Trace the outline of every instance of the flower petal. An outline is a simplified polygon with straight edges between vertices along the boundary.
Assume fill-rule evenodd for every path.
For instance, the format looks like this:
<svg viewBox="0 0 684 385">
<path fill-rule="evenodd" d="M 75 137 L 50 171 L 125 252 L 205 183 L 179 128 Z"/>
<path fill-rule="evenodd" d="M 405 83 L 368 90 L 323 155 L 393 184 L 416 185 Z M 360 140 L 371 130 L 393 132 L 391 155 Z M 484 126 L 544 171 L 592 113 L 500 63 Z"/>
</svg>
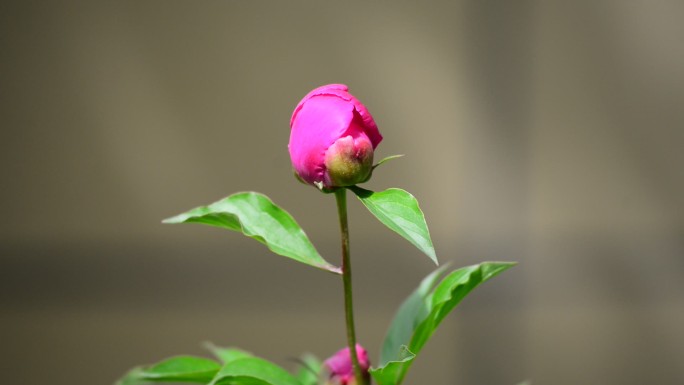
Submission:
<svg viewBox="0 0 684 385">
<path fill-rule="evenodd" d="M 302 179 L 309 183 L 323 182 L 325 170 L 324 164 L 326 151 L 335 141 L 346 133 L 354 116 L 353 105 L 335 96 L 317 95 L 300 104 L 296 116 L 292 123 L 292 127 L 289 145 L 289 149 L 293 167 Z"/>
</svg>

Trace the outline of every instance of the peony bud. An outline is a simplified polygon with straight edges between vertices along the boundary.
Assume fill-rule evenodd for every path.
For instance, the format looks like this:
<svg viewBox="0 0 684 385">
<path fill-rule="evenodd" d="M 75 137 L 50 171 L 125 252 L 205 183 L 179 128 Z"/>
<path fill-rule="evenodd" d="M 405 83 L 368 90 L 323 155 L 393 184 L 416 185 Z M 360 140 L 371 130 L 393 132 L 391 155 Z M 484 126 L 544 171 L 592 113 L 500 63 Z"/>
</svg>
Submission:
<svg viewBox="0 0 684 385">
<path fill-rule="evenodd" d="M 324 365 L 330 373 L 330 380 L 328 383 L 331 385 L 354 385 L 356 384 L 354 372 L 351 359 L 350 351 L 348 347 L 340 350 L 324 362 Z M 370 365 L 367 352 L 360 344 L 356 344 L 356 351 L 359 364 L 367 383 L 370 377 L 368 372 Z"/>
<path fill-rule="evenodd" d="M 348 92 L 347 86 L 339 84 L 332 84 L 317 88 L 305 96 L 294 110 L 290 123 L 291 129 L 290 141 L 288 146 L 293 167 L 298 178 L 306 183 L 328 189 L 353 185 L 364 182 L 369 178 L 372 170 L 373 152 L 382 139 L 374 120 L 364 105 Z"/>
</svg>

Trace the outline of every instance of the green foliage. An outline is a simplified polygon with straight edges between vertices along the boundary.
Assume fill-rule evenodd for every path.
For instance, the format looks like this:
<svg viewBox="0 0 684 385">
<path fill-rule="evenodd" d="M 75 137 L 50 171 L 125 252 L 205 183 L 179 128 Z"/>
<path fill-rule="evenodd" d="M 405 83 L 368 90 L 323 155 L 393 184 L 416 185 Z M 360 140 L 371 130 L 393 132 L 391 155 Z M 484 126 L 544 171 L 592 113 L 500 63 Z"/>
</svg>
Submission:
<svg viewBox="0 0 684 385">
<path fill-rule="evenodd" d="M 302 385 L 296 378 L 282 368 L 268 361 L 254 357 L 248 357 L 235 360 L 224 365 L 208 385 Z"/>
<path fill-rule="evenodd" d="M 182 383 L 194 383 L 214 385 L 316 385 L 323 364 L 314 357 L 309 355 L 304 356 L 302 362 L 306 367 L 307 371 L 301 370 L 297 377 L 293 376 L 282 368 L 268 361 L 255 357 L 242 349 L 219 347 L 207 342 L 206 347 L 224 362 L 223 366 L 217 362 L 206 358 L 190 356 L 179 356 L 170 358 L 153 365 L 134 368 L 114 385 L 152 385 L 157 382 Z"/>
<path fill-rule="evenodd" d="M 516 264 L 508 262 L 485 262 L 480 264 L 466 267 L 453 271 L 436 284 L 444 273 L 444 268 L 440 268 L 425 278 L 417 288 L 400 307 L 390 327 L 382 347 L 379 367 L 371 369 L 371 375 L 379 385 L 399 385 L 403 380 L 414 359 L 435 331 L 441 322 L 461 301 L 464 297 L 480 284 L 490 279 L 505 270 Z"/>
<path fill-rule="evenodd" d="M 301 384 L 302 385 L 315 385 L 319 384 L 320 376 L 323 369 L 323 363 L 316 357 L 310 354 L 304 354 L 301 358 L 300 363 L 300 367 L 297 372 L 296 377 Z"/>
<path fill-rule="evenodd" d="M 189 382 L 204 383 L 213 378 L 220 368 L 220 364 L 212 360 L 200 357 L 186 356 L 179 356 L 170 358 L 141 371 L 141 377 L 147 380 L 156 381 L 166 381 Z"/>
<path fill-rule="evenodd" d="M 437 280 L 441 278 L 448 265 L 445 265 L 436 270 L 423 279 L 418 288 L 406 299 L 397 312 L 388 330 L 381 348 L 380 363 L 383 364 L 393 360 L 404 360 L 414 355 L 406 349 L 407 341 L 410 341 L 414 331 L 414 322 L 417 323 L 426 318 L 430 310 L 426 299 L 434 287 Z"/>
<path fill-rule="evenodd" d="M 357 187 L 353 186 L 348 189 L 354 192 L 359 199 L 366 207 L 380 222 L 406 239 L 424 253 L 438 265 L 438 262 L 423 213 L 420 208 L 417 201 L 413 195 L 401 189 L 391 188 L 381 192 L 375 192 Z"/>
<path fill-rule="evenodd" d="M 224 364 L 228 363 L 235 360 L 242 358 L 253 357 L 253 354 L 244 350 L 238 348 L 232 347 L 221 347 L 217 346 L 210 342 L 206 342 L 204 345 L 208 350 Z"/>
<path fill-rule="evenodd" d="M 114 384 L 117 385 L 152 385 L 153 383 L 149 381 L 142 379 L 141 374 L 143 371 L 143 367 L 137 367 L 132 369 L 125 375 Z"/>
<path fill-rule="evenodd" d="M 210 381 L 218 373 L 221 368 L 220 364 L 212 360 L 204 358 L 191 356 L 179 356 L 169 358 L 151 366 L 134 368 L 122 379 L 117 382 L 116 385 L 141 385 L 148 384 L 152 382 L 186 382 L 204 384 Z"/>
<path fill-rule="evenodd" d="M 438 269 L 426 277 L 401 306 L 391 324 L 382 347 L 379 367 L 369 370 L 377 385 L 400 385 L 415 358 L 443 320 L 475 287 L 514 265 L 506 262 L 486 262 L 453 271 L 445 275 L 446 266 Z M 323 362 L 311 355 L 303 355 L 300 367 L 294 376 L 278 366 L 238 348 L 217 346 L 206 342 L 206 347 L 221 363 L 205 358 L 190 356 L 179 356 L 170 358 L 153 365 L 134 368 L 115 385 L 150 385 L 157 382 L 186 382 L 210 385 L 318 385 L 322 380 Z M 254 191 L 234 194 L 207 206 L 202 206 L 165 220 L 164 223 L 199 223 L 239 232 L 262 243 L 275 253 L 330 272 L 341 274 L 341 269 L 324 260 L 292 216 L 265 196 Z M 408 192 L 395 188 L 375 192 L 354 186 L 348 187 L 380 222 L 409 241 L 437 264 L 437 259 L 425 219 L 416 199 Z M 375 167 L 397 156 L 381 160 Z"/>
<path fill-rule="evenodd" d="M 304 232 L 290 214 L 276 205 L 267 196 L 254 192 L 244 192 L 235 194 L 207 206 L 202 206 L 163 221 L 165 223 L 197 223 L 224 228 L 230 230 L 240 232 L 264 244 L 275 253 L 318 268 L 339 274 L 340 269 L 330 264 L 322 258 Z"/>
</svg>

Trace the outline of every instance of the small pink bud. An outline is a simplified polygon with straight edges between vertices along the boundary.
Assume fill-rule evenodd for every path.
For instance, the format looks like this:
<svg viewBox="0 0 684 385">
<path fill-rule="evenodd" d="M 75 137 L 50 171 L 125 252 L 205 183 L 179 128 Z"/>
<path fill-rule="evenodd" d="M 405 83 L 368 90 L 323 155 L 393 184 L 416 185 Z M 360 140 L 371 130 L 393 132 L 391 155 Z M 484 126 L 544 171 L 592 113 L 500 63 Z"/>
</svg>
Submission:
<svg viewBox="0 0 684 385">
<path fill-rule="evenodd" d="M 331 188 L 349 186 L 364 182 L 368 179 L 372 170 L 373 152 L 382 139 L 374 120 L 364 105 L 348 92 L 347 86 L 339 84 L 332 84 L 317 88 L 305 96 L 294 110 L 290 123 L 291 129 L 290 141 L 288 146 L 293 167 L 298 178 L 306 183 L 330 189 Z"/>
<path fill-rule="evenodd" d="M 354 385 L 356 384 L 354 372 L 351 359 L 350 351 L 348 347 L 340 350 L 324 362 L 324 365 L 330 373 L 330 380 L 327 384 L 334 385 Z M 356 344 L 356 351 L 359 365 L 368 384 L 369 377 L 369 372 L 370 364 L 367 352 L 360 344 Z"/>
</svg>

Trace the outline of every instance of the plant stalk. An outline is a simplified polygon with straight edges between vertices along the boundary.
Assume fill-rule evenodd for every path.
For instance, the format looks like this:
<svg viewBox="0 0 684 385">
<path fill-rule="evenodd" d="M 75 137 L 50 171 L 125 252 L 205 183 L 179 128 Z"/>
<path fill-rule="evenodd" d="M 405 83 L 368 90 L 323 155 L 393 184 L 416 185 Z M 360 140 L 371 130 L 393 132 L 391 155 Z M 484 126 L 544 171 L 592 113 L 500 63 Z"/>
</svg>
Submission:
<svg viewBox="0 0 684 385">
<path fill-rule="evenodd" d="M 352 274 L 350 261 L 349 234 L 347 217 L 346 188 L 340 188 L 335 191 L 340 226 L 342 249 L 342 275 L 344 290 L 344 301 L 346 321 L 346 325 L 347 341 L 350 352 L 355 378 L 358 385 L 366 385 L 365 377 L 361 369 L 358 359 L 356 348 L 356 341 L 353 310 L 352 281 Z"/>
</svg>

